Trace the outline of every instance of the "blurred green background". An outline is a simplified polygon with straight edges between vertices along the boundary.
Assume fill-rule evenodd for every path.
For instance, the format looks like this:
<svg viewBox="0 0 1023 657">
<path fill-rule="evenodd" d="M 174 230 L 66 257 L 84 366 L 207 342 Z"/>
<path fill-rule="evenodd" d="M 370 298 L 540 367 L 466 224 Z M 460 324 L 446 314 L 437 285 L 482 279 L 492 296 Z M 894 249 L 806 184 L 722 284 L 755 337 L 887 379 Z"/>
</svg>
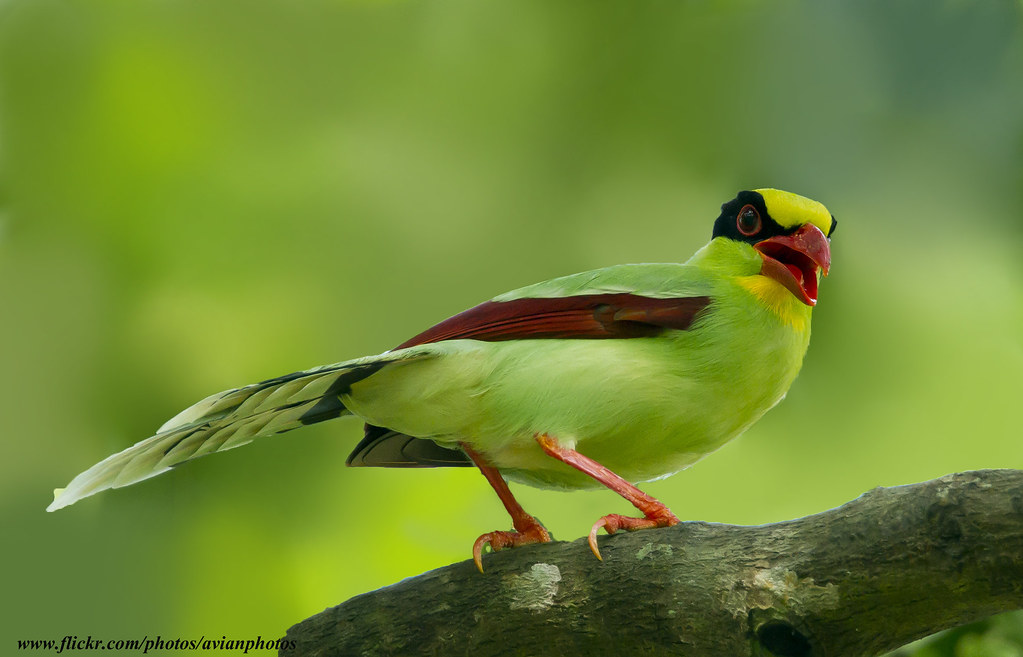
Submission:
<svg viewBox="0 0 1023 657">
<path fill-rule="evenodd" d="M 329 422 L 195 463 L 130 489 L 105 493 L 55 514 L 43 513 L 54 489 L 94 462 L 145 437 L 178 410 L 209 393 L 299 369 L 385 350 L 441 319 L 505 290 L 571 272 L 624 262 L 684 260 L 708 239 L 719 205 L 740 189 L 773 185 L 822 200 L 838 218 L 831 276 L 824 282 L 805 368 L 785 401 L 744 436 L 677 477 L 644 486 L 686 519 L 752 524 L 784 520 L 836 506 L 875 486 L 905 484 L 977 467 L 1023 467 L 1019 414 L 1023 375 L 1023 4 L 1017 1 L 595 1 L 116 1 L 0 0 L 0 417 L 3 423 L 0 508 L 5 647 L 17 638 L 104 637 L 279 637 L 289 625 L 353 595 L 465 558 L 477 534 L 510 524 L 495 495 L 475 470 L 345 469 L 344 458 L 362 435 L 358 421 Z M 631 510 L 611 492 L 563 493 L 517 488 L 520 499 L 562 539 L 580 538 L 600 514 Z"/>
</svg>

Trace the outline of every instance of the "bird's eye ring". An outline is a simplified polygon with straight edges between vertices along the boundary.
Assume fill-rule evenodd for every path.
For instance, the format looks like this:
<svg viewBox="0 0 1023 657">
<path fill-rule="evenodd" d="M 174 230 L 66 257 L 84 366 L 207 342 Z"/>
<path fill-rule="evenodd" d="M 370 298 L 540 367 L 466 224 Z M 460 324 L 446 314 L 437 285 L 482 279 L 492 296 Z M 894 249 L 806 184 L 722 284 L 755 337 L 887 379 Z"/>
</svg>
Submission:
<svg viewBox="0 0 1023 657">
<path fill-rule="evenodd" d="M 760 232 L 762 225 L 761 217 L 757 209 L 753 205 L 747 204 L 739 212 L 737 216 L 737 229 L 743 235 L 748 236 L 752 236 Z"/>
</svg>

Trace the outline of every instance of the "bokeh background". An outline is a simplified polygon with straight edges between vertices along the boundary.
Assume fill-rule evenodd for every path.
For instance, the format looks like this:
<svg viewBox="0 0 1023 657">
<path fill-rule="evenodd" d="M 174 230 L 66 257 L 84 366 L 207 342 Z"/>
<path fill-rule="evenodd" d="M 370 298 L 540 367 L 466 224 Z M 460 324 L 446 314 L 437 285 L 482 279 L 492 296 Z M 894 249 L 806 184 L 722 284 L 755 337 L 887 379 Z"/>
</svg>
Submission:
<svg viewBox="0 0 1023 657">
<path fill-rule="evenodd" d="M 645 486 L 684 518 L 754 525 L 827 510 L 873 487 L 910 483 L 976 467 L 1023 467 L 1019 412 L 1023 377 L 1023 3 L 1007 0 L 598 2 L 182 0 L 139 2 L 0 0 L 0 566 L 3 576 L 3 652 L 19 638 L 278 637 L 293 623 L 356 594 L 465 558 L 476 535 L 509 523 L 482 476 L 470 469 L 404 471 L 344 468 L 344 458 L 362 435 L 356 420 L 326 423 L 197 462 L 138 486 L 97 496 L 55 514 L 43 513 L 53 489 L 103 457 L 147 436 L 167 418 L 208 393 L 307 367 L 384 350 L 451 314 L 506 290 L 555 276 L 622 262 L 682 261 L 707 240 L 719 205 L 740 189 L 772 185 L 817 198 L 838 217 L 832 275 L 823 283 L 809 355 L 789 397 L 747 434 L 679 476 Z M 517 488 L 520 499 L 562 539 L 580 538 L 599 515 L 630 510 L 611 492 L 561 493 Z M 950 640 L 944 654 L 1021 655 L 1017 616 L 967 645 Z"/>
</svg>

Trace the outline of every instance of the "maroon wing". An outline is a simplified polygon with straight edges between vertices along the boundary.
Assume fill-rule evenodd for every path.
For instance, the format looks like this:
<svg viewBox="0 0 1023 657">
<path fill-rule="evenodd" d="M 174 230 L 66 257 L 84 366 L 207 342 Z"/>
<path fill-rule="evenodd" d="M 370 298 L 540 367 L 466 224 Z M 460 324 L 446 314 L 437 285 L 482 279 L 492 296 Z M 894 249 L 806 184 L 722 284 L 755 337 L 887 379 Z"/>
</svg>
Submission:
<svg viewBox="0 0 1023 657">
<path fill-rule="evenodd" d="M 654 336 L 666 329 L 687 330 L 700 312 L 709 304 L 711 298 L 704 296 L 666 299 L 646 297 L 629 293 L 612 293 L 550 298 L 525 298 L 506 301 L 489 301 L 449 318 L 399 345 L 397 349 L 440 341 L 466 338 L 484 341 L 555 338 L 568 339 L 633 338 Z"/>
<path fill-rule="evenodd" d="M 627 293 L 585 295 L 557 298 L 525 298 L 502 302 L 489 301 L 451 317 L 401 344 L 396 349 L 453 339 L 472 339 L 484 341 L 498 341 L 518 339 L 622 339 L 654 336 L 666 329 L 687 330 L 698 315 L 711 301 L 707 296 L 680 298 L 658 299 Z M 367 423 L 364 437 L 346 461 L 351 466 L 418 467 L 468 466 L 472 464 L 462 451 L 443 448 L 429 440 L 416 438 Z"/>
</svg>

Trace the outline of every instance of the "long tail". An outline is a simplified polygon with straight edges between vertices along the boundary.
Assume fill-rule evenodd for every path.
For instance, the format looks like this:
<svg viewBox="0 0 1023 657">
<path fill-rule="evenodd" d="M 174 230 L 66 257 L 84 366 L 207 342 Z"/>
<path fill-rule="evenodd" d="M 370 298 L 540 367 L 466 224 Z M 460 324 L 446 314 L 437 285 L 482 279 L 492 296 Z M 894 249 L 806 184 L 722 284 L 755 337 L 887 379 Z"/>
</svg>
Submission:
<svg viewBox="0 0 1023 657">
<path fill-rule="evenodd" d="M 190 459 L 239 447 L 259 437 L 282 433 L 302 426 L 336 418 L 348 413 L 339 396 L 348 393 L 353 384 L 369 376 L 391 362 L 417 356 L 409 353 L 396 352 L 302 371 L 212 395 L 181 412 L 163 425 L 155 435 L 103 460 L 77 476 L 64 488 L 54 490 L 54 499 L 46 511 L 54 511 L 105 489 L 123 487 L 160 474 Z"/>
</svg>

